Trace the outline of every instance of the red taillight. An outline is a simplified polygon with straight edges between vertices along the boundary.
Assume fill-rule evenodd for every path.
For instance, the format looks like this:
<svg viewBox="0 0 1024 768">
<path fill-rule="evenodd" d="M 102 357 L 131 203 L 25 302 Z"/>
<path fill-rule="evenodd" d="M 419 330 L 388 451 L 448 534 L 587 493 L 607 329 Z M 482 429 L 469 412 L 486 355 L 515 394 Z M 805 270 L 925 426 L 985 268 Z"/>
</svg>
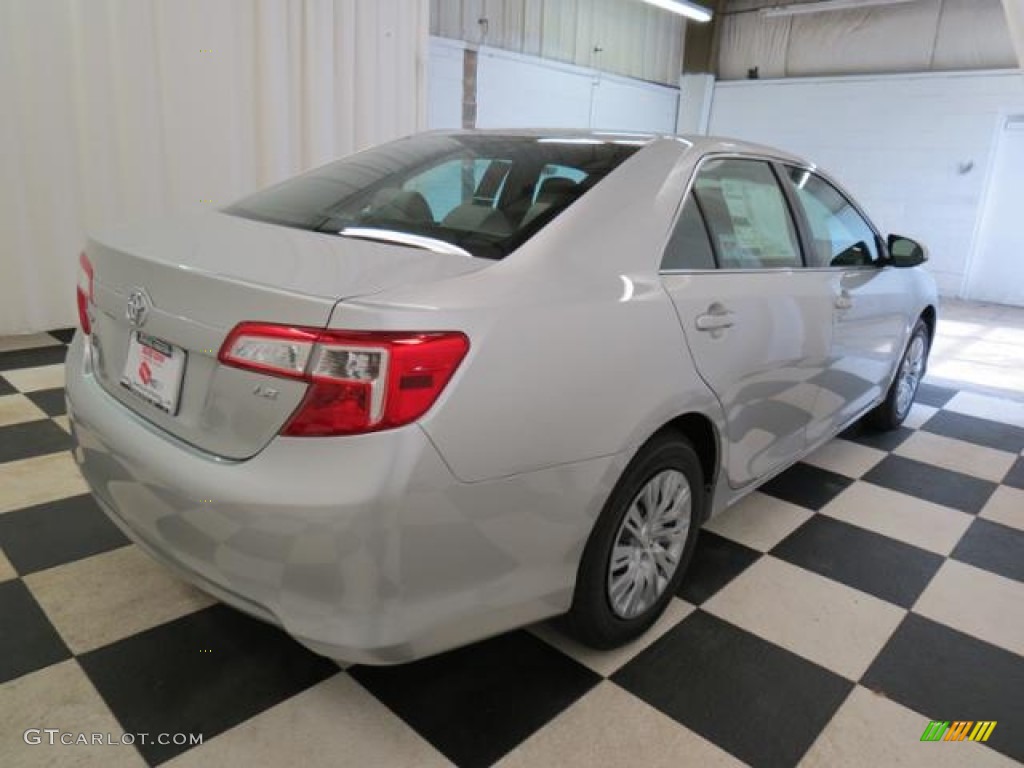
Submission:
<svg viewBox="0 0 1024 768">
<path fill-rule="evenodd" d="M 76 296 L 80 326 L 84 334 L 89 335 L 91 331 L 91 324 L 89 310 L 94 301 L 93 282 L 93 266 L 84 251 L 79 255 L 79 267 L 76 291 Z"/>
<path fill-rule="evenodd" d="M 302 403 L 281 432 L 290 436 L 320 436 L 363 433 L 402 426 L 418 419 L 434 404 L 469 349 L 467 336 L 457 332 L 396 332 L 320 331 L 308 328 L 243 322 L 230 333 L 219 353 L 220 363 L 272 375 L 303 380 L 310 384 Z"/>
</svg>

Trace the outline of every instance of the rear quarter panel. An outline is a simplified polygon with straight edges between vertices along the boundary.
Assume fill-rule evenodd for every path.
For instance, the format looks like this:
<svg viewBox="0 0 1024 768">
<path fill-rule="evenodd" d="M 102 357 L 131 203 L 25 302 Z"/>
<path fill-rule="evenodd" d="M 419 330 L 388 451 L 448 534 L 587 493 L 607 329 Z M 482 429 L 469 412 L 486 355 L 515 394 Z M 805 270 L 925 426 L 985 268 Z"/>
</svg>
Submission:
<svg viewBox="0 0 1024 768">
<path fill-rule="evenodd" d="M 423 328 L 466 331 L 472 344 L 468 357 L 422 425 L 460 481 L 475 482 L 606 456 L 621 455 L 625 462 L 657 428 L 681 413 L 700 411 L 720 423 L 719 405 L 695 372 L 673 308 L 658 274 L 661 252 L 692 165 L 689 143 L 665 139 L 645 148 L 513 254 L 489 269 L 423 286 L 338 305 L 329 324 L 349 328 Z"/>
</svg>

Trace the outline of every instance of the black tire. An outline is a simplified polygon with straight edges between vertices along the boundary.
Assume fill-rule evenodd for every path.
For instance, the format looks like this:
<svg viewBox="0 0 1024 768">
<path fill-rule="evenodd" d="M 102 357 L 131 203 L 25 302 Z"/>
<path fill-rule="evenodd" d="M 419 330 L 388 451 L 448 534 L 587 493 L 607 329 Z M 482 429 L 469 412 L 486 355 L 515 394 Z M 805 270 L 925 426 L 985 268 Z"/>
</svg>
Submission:
<svg viewBox="0 0 1024 768">
<path fill-rule="evenodd" d="M 888 392 L 884 401 L 864 416 L 864 423 L 871 428 L 880 431 L 891 431 L 901 427 L 913 404 L 921 379 L 925 374 L 930 346 L 930 333 L 924 321 L 919 319 L 912 332 Z M 901 381 L 903 381 L 905 368 L 910 364 L 909 359 L 915 348 L 918 339 L 923 346 L 919 373 L 915 376 L 909 397 L 901 405 L 900 398 Z"/>
<path fill-rule="evenodd" d="M 584 644 L 600 650 L 617 647 L 641 635 L 657 620 L 675 593 L 692 557 L 700 525 L 704 519 L 707 497 L 701 464 L 690 442 L 674 431 L 655 435 L 638 453 L 626 468 L 611 494 L 586 544 L 579 569 L 572 607 L 561 623 L 564 629 Z M 626 513 L 647 483 L 666 471 L 677 470 L 685 476 L 691 495 L 691 515 L 685 542 L 674 573 L 658 598 L 638 615 L 630 618 L 619 617 L 612 605 L 609 584 L 612 549 Z"/>
</svg>

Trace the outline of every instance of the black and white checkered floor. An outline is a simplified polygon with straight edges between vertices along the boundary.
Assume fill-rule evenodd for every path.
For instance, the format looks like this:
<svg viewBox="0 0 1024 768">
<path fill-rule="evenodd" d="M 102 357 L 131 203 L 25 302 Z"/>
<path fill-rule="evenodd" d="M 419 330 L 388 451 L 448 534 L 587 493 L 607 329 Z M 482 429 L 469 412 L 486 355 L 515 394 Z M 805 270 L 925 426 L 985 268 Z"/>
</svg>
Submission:
<svg viewBox="0 0 1024 768">
<path fill-rule="evenodd" d="M 547 625 L 516 632 L 401 668 L 338 668 L 278 632 L 219 604 L 180 582 L 128 543 L 92 502 L 70 456 L 62 388 L 66 331 L 17 340 L 0 358 L 0 765 L 202 765 L 460 766 L 907 765 L 1011 766 L 1024 760 L 1024 404 L 925 385 L 907 427 L 889 435 L 851 434 L 836 440 L 706 526 L 686 583 L 655 630 L 632 647 L 604 654 L 581 649 Z M 76 734 L 202 733 L 200 746 L 28 744 L 22 734 L 32 727 Z M 919 742 L 929 719 L 998 721 L 988 743 Z"/>
</svg>

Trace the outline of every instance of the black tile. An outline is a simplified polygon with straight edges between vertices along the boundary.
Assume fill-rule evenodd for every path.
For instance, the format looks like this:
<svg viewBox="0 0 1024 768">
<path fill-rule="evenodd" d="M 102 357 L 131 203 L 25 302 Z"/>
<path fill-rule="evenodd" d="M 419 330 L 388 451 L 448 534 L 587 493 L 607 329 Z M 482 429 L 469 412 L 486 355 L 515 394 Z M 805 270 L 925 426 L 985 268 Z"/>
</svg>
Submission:
<svg viewBox="0 0 1024 768">
<path fill-rule="evenodd" d="M 852 479 L 839 474 L 804 463 L 798 463 L 760 487 L 759 491 L 815 511 L 819 510 L 852 483 Z"/>
<path fill-rule="evenodd" d="M 1003 480 L 1003 484 L 1020 489 L 1024 489 L 1024 456 L 1017 460 Z"/>
<path fill-rule="evenodd" d="M 916 601 L 944 560 L 941 556 L 823 515 L 819 515 L 810 519 L 772 549 L 772 554 L 786 561 L 901 606 L 908 608 Z"/>
<path fill-rule="evenodd" d="M 49 503 L 8 512 L 0 516 L 0 546 L 19 574 L 24 575 L 126 545 L 130 542 L 99 508 L 90 495 L 80 495 Z"/>
<path fill-rule="evenodd" d="M 527 632 L 517 631 L 437 656 L 401 666 L 385 667 L 353 667 L 348 673 L 452 761 L 462 768 L 489 766 L 578 699 L 602 678 Z"/>
<path fill-rule="evenodd" d="M 986 745 L 1020 761 L 1024 761 L 1024 702 L 1024 658 L 912 613 L 907 615 L 862 679 L 862 684 L 932 719 L 947 720 L 993 720 L 999 722 Z"/>
<path fill-rule="evenodd" d="M 1011 579 L 1024 582 L 1024 532 L 983 518 L 977 518 L 973 523 L 954 549 L 951 556 L 956 559 Z"/>
<path fill-rule="evenodd" d="M 612 680 L 649 704 L 735 756 L 755 766 L 795 766 L 852 689 L 852 682 L 698 609 L 613 675 Z"/>
<path fill-rule="evenodd" d="M 72 449 L 71 436 L 51 420 L 46 419 L 0 427 L 0 463 L 22 459 Z"/>
<path fill-rule="evenodd" d="M 1024 450 L 1024 429 L 1008 424 L 949 411 L 941 411 L 933 416 L 921 429 L 936 434 L 965 441 L 992 448 L 1017 454 Z"/>
<path fill-rule="evenodd" d="M 976 515 L 985 505 L 996 488 L 997 484 L 978 478 L 900 456 L 890 455 L 866 473 L 863 480 L 922 499 Z"/>
<path fill-rule="evenodd" d="M 760 552 L 709 531 L 705 530 L 700 532 L 692 560 L 679 588 L 677 594 L 688 602 L 699 605 L 708 599 L 742 572 L 761 556 Z"/>
<path fill-rule="evenodd" d="M 51 417 L 62 415 L 66 413 L 66 405 L 64 387 L 45 390 L 39 390 L 25 394 L 33 403 Z"/>
<path fill-rule="evenodd" d="M 0 582 L 0 656 L 0 684 L 68 658 L 72 655 L 21 579 Z"/>
<path fill-rule="evenodd" d="M 338 665 L 309 651 L 276 628 L 219 604 L 213 606 L 77 657 L 79 662 L 126 732 L 137 733 L 202 733 L 204 741 L 283 701 L 338 672 Z M 186 745 L 135 742 L 138 749 L 151 766 L 162 762 L 190 748 Z"/>
<path fill-rule="evenodd" d="M 48 331 L 49 335 L 54 337 L 64 344 L 69 344 L 71 341 L 77 329 L 71 326 L 70 328 L 66 328 Z"/>
<path fill-rule="evenodd" d="M 869 447 L 888 452 L 895 450 L 907 439 L 914 434 L 914 430 L 906 427 L 900 427 L 894 430 L 882 430 L 874 429 L 861 422 L 858 422 L 841 433 L 838 437 Z"/>
<path fill-rule="evenodd" d="M 0 396 L 12 394 L 18 391 L 2 376 L 0 376 Z"/>
<path fill-rule="evenodd" d="M 50 346 L 23 350 L 0 352 L 0 371 L 64 363 L 67 347 L 54 341 L 54 345 Z"/>
<path fill-rule="evenodd" d="M 957 390 L 922 382 L 919 386 L 914 402 L 938 408 L 944 407 L 958 392 Z"/>
</svg>

